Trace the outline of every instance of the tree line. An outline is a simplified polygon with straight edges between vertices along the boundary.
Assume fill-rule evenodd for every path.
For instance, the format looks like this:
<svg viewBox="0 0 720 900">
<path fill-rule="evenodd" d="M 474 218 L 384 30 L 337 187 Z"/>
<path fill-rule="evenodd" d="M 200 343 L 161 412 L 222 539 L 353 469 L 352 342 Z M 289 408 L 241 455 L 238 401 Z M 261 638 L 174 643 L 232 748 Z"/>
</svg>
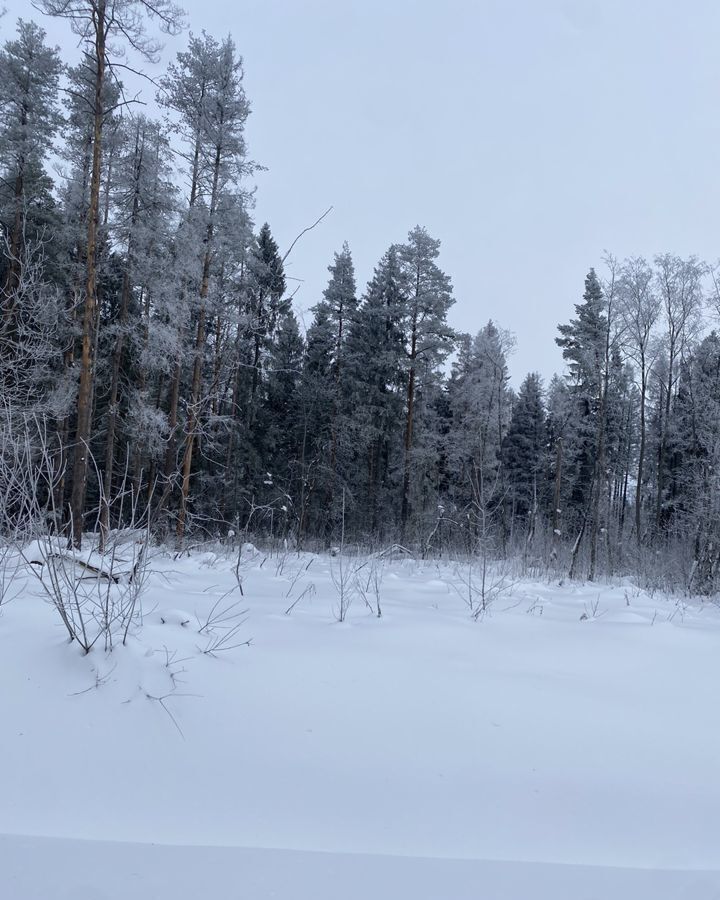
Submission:
<svg viewBox="0 0 720 900">
<path fill-rule="evenodd" d="M 0 52 L 0 373 L 3 413 L 0 453 L 5 480 L 21 434 L 32 432 L 36 459 L 53 470 L 35 490 L 42 502 L 46 526 L 80 547 L 84 530 L 107 532 L 140 513 L 158 535 L 175 539 L 245 533 L 283 540 L 300 547 L 329 547 L 341 540 L 380 546 L 396 544 L 426 555 L 460 551 L 553 566 L 579 579 L 631 572 L 705 594 L 715 590 L 719 555 L 720 340 L 711 325 L 719 310 L 713 270 L 693 257 L 604 258 L 602 274 L 590 269 L 572 319 L 557 328 L 567 371 L 546 384 L 533 372 L 513 391 L 507 368 L 513 337 L 491 321 L 474 336 L 455 331 L 446 320 L 454 300 L 451 280 L 439 265 L 440 242 L 419 226 L 385 252 L 364 289 L 357 286 L 350 247 L 338 248 L 306 332 L 299 328 L 280 250 L 267 223 L 258 228 L 252 218 L 252 162 L 244 137 L 249 105 L 243 86 L 243 63 L 231 38 L 194 35 L 157 82 L 158 117 L 138 113 L 122 82 L 124 49 L 154 60 L 160 47 L 148 30 L 180 31 L 182 13 L 168 0 L 40 0 L 43 12 L 69 18 L 83 48 L 80 63 L 67 66 L 37 23 L 20 21 Z M 0 529 L 12 519 L 12 503 L 0 507 Z"/>
</svg>

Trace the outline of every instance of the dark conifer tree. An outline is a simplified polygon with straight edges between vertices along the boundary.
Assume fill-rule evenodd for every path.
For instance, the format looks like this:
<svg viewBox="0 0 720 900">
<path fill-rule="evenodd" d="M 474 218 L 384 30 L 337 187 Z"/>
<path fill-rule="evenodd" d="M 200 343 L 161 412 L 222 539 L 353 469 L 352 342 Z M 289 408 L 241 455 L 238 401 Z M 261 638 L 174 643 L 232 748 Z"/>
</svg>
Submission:
<svg viewBox="0 0 720 900">
<path fill-rule="evenodd" d="M 345 399 L 342 427 L 351 435 L 352 454 L 346 463 L 355 473 L 355 522 L 360 531 L 383 539 L 388 523 L 398 512 L 392 507 L 397 491 L 397 479 L 402 442 L 402 424 L 404 369 L 405 358 L 401 324 L 404 308 L 403 284 L 397 247 L 392 246 L 381 259 L 367 288 L 354 320 L 350 323 L 346 348 Z"/>
<path fill-rule="evenodd" d="M 607 323 L 603 291 L 594 269 L 590 269 L 586 278 L 582 304 L 576 304 L 576 318 L 567 324 L 557 326 L 561 336 L 555 339 L 568 365 L 568 387 L 574 410 L 568 423 L 571 427 L 565 444 L 564 457 L 565 478 L 571 482 L 568 515 L 573 517 L 576 524 L 585 514 L 591 497 L 596 459 L 596 438 L 603 382 L 603 369 L 605 354 Z"/>
<path fill-rule="evenodd" d="M 538 508 L 547 508 L 548 438 L 546 416 L 543 401 L 541 380 L 537 373 L 529 373 L 521 386 L 514 404 L 508 430 L 504 438 L 502 449 L 507 489 L 506 503 L 510 505 L 512 517 L 528 529 L 532 527 Z"/>
</svg>

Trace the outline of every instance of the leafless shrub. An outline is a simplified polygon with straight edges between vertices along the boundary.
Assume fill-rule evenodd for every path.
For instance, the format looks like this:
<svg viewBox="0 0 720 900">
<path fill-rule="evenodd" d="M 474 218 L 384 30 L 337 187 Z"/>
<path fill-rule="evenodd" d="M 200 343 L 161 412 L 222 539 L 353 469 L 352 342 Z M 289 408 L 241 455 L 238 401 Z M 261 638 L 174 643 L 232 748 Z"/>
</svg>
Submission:
<svg viewBox="0 0 720 900">
<path fill-rule="evenodd" d="M 468 608 L 473 618 L 477 620 L 485 616 L 497 599 L 511 591 L 515 583 L 511 577 L 506 562 L 502 560 L 492 564 L 484 553 L 478 561 L 472 557 L 464 564 L 456 565 L 454 573 L 456 581 L 451 582 L 452 587 Z"/>
<path fill-rule="evenodd" d="M 382 618 L 381 593 L 381 587 L 384 575 L 384 565 L 381 559 L 376 557 L 369 560 L 367 567 L 367 571 L 365 575 L 361 580 L 358 576 L 357 587 L 358 591 L 368 609 L 378 618 Z M 373 604 L 370 598 L 374 600 Z"/>
<path fill-rule="evenodd" d="M 544 611 L 544 606 L 540 600 L 540 598 L 536 598 L 527 610 L 527 614 L 532 615 L 536 615 L 542 616 Z"/>
<path fill-rule="evenodd" d="M 98 690 L 106 684 L 107 684 L 111 677 L 117 667 L 116 663 L 106 672 L 101 674 L 99 670 L 95 670 L 94 682 L 88 687 L 82 690 L 71 693 L 70 696 L 80 696 L 94 690 Z"/>
<path fill-rule="evenodd" d="M 4 398 L 0 403 L 0 607 L 18 594 L 20 577 L 23 567 L 22 547 L 45 532 L 49 520 L 48 506 L 54 493 L 57 476 L 46 449 L 48 445 L 44 418 L 15 410 Z"/>
<path fill-rule="evenodd" d="M 76 641 L 85 653 L 89 653 L 97 644 L 101 644 L 106 652 L 111 652 L 116 642 L 126 643 L 132 627 L 142 623 L 141 599 L 149 573 L 147 550 L 149 537 L 131 545 L 121 557 L 111 541 L 102 552 L 95 546 L 81 554 L 66 547 L 62 539 L 49 537 L 37 541 L 23 552 L 46 596 L 58 613 L 71 641 Z"/>
<path fill-rule="evenodd" d="M 604 615 L 606 611 L 600 609 L 600 597 L 599 594 L 597 598 L 589 603 L 584 604 L 584 611 L 580 617 L 580 621 L 594 620 L 599 618 Z"/>
<path fill-rule="evenodd" d="M 316 593 L 316 585 L 311 581 L 285 611 L 285 615 L 289 615 L 292 611 L 301 601 L 307 597 L 313 597 Z"/>
<path fill-rule="evenodd" d="M 214 656 L 219 653 L 233 650 L 243 646 L 251 646 L 251 639 L 241 640 L 239 636 L 242 628 L 247 620 L 249 610 L 245 608 L 242 600 L 233 600 L 232 597 L 236 590 L 242 591 L 241 581 L 238 576 L 237 587 L 227 591 L 218 598 L 204 618 L 197 617 L 198 625 L 198 634 L 205 636 L 207 640 L 205 646 L 199 649 L 206 655 Z"/>
<path fill-rule="evenodd" d="M 330 572 L 331 579 L 336 592 L 337 601 L 333 606 L 333 612 L 337 621 L 341 623 L 345 621 L 355 596 L 359 593 L 359 574 L 368 564 L 368 559 L 352 558 L 345 553 L 345 524 L 346 502 L 345 492 L 343 488 L 342 499 L 342 517 L 341 538 L 340 545 L 331 552 L 332 558 L 338 562 L 331 561 Z"/>
<path fill-rule="evenodd" d="M 125 477 L 114 502 L 117 508 L 119 520 L 128 526 L 89 535 L 84 552 L 72 549 L 73 541 L 60 536 L 42 536 L 23 548 L 22 557 L 36 577 L 46 597 L 56 610 L 72 642 L 76 641 L 86 655 L 98 644 L 110 653 L 117 642 L 126 643 L 132 627 L 142 624 L 142 597 L 150 574 L 149 561 L 150 542 L 149 515 L 139 516 L 137 496 L 129 487 Z M 52 481 L 53 461 L 51 454 L 44 447 L 29 482 Z M 53 522 L 59 519 L 54 506 L 54 490 L 48 490 L 46 500 Z"/>
<path fill-rule="evenodd" d="M 341 623 L 345 621 L 357 589 L 355 566 L 346 558 L 345 554 L 341 552 L 338 557 L 338 564 L 331 566 L 330 574 L 337 596 L 337 602 L 333 608 L 336 619 Z"/>
</svg>

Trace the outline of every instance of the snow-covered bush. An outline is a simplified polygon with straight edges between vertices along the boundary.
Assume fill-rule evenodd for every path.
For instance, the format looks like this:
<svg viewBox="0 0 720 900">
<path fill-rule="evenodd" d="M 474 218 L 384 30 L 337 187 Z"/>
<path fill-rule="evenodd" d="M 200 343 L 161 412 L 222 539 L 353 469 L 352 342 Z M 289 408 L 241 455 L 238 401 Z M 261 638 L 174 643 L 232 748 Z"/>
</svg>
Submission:
<svg viewBox="0 0 720 900">
<path fill-rule="evenodd" d="M 63 539 L 46 537 L 33 542 L 23 550 L 23 557 L 35 574 L 46 596 L 57 612 L 71 641 L 76 641 L 86 655 L 98 644 L 108 653 L 117 642 L 125 643 L 132 629 L 142 622 L 142 596 L 148 577 L 149 533 L 132 529 L 129 536 L 125 531 L 110 532 L 101 551 L 97 543 L 84 551 L 70 550 Z"/>
</svg>

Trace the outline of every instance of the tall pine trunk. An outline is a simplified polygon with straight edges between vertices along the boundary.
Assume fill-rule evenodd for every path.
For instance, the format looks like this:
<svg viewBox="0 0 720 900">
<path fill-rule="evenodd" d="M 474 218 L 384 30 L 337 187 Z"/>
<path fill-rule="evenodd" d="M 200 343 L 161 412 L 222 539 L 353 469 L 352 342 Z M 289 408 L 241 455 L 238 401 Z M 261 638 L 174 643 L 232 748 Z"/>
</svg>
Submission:
<svg viewBox="0 0 720 900">
<path fill-rule="evenodd" d="M 95 366 L 95 346 L 97 306 L 97 273 L 96 269 L 97 241 L 101 179 L 102 135 L 104 113 L 102 96 L 104 84 L 106 60 L 106 0 L 99 0 L 94 24 L 95 32 L 95 64 L 92 169 L 88 215 L 87 250 L 87 268 L 82 326 L 80 379 L 77 402 L 77 420 L 74 447 L 74 457 L 70 506 L 72 544 L 78 549 L 81 545 L 89 459 Z"/>
<path fill-rule="evenodd" d="M 411 476 L 411 453 L 413 441 L 415 394 L 415 383 L 416 375 L 415 366 L 411 365 L 409 375 L 407 397 L 407 405 L 404 442 L 403 483 L 401 511 L 400 538 L 401 545 L 405 543 L 407 523 L 409 515 L 409 500 Z M 411 357 L 414 361 L 416 354 L 416 333 L 413 329 L 411 349 Z"/>
<path fill-rule="evenodd" d="M 119 386 L 126 326 L 128 317 L 131 291 L 131 261 L 133 250 L 133 233 L 137 222 L 139 207 L 139 184 L 141 161 L 139 126 L 136 132 L 134 158 L 134 168 L 135 182 L 129 232 L 126 251 L 127 260 L 122 282 L 120 306 L 118 320 L 118 332 L 113 349 L 111 365 L 111 382 L 108 412 L 104 470 L 103 477 L 103 495 L 101 499 L 100 522 L 101 543 L 105 543 L 110 523 L 110 503 L 112 491 L 112 482 L 114 463 L 115 439 L 117 428 Z"/>
<path fill-rule="evenodd" d="M 213 250 L 214 220 L 217 208 L 220 172 L 222 158 L 221 147 L 217 146 L 213 167 L 212 189 L 205 243 L 201 284 L 199 295 L 200 305 L 198 313 L 190 403 L 188 413 L 185 451 L 183 456 L 182 473 L 181 504 L 176 527 L 176 542 L 180 547 L 184 540 L 195 436 L 199 419 L 199 405 L 202 382 L 202 372 L 206 327 L 206 304 L 209 291 L 210 271 Z"/>
</svg>

